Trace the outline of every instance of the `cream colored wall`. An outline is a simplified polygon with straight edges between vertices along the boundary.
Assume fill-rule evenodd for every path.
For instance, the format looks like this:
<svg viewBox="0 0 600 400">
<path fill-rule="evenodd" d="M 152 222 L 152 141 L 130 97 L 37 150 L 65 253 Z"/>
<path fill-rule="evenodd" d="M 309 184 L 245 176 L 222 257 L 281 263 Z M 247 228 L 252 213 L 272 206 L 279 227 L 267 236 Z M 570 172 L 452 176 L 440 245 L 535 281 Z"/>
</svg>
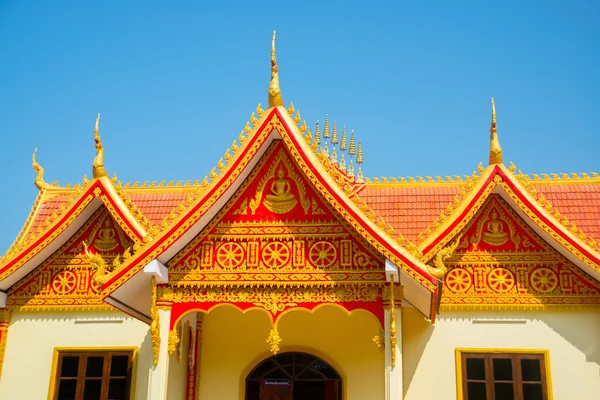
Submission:
<svg viewBox="0 0 600 400">
<path fill-rule="evenodd" d="M 554 400 L 593 399 L 600 397 L 600 313 L 580 311 L 548 312 L 442 312 L 433 327 L 414 308 L 405 308 L 403 316 L 404 391 L 406 400 L 447 399 L 456 399 L 455 348 L 503 348 L 548 349 L 550 353 L 550 365 Z M 510 319 L 516 320 L 520 323 L 501 322 Z M 493 324 L 483 320 L 497 320 Z"/>
<path fill-rule="evenodd" d="M 0 382 L 0 399 L 48 399 L 54 350 L 55 347 L 104 347 L 108 349 L 121 346 L 138 347 L 138 353 L 135 382 L 136 388 L 135 400 L 146 399 L 149 371 L 152 365 L 152 353 L 151 344 L 148 334 L 148 325 L 119 312 L 109 312 L 77 313 L 13 313 L 10 325 L 2 375 Z M 98 319 L 112 319 L 116 322 L 99 322 Z M 84 320 L 90 321 L 86 323 L 78 323 Z"/>
<path fill-rule="evenodd" d="M 379 323 L 372 314 L 362 311 L 353 312 L 349 317 L 345 311 L 329 306 L 318 309 L 314 314 L 302 311 L 294 311 L 281 317 L 278 327 L 282 340 L 281 351 L 303 351 L 319 356 L 331 364 L 342 376 L 344 384 L 343 391 L 345 400 L 384 399 L 384 356 L 377 349 L 372 339 L 380 328 Z M 242 398 L 245 377 L 256 364 L 272 355 L 266 342 L 271 326 L 270 317 L 263 311 L 254 310 L 244 314 L 232 307 L 221 307 L 212 311 L 205 317 L 202 348 L 200 394 L 201 399 L 237 400 Z"/>
</svg>

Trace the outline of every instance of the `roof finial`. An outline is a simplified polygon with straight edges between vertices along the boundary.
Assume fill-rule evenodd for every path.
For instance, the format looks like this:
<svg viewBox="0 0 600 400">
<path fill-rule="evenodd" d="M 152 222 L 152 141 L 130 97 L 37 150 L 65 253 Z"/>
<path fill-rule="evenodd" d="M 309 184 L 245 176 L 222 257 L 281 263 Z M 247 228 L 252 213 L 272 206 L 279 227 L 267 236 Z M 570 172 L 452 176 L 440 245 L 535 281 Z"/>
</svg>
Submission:
<svg viewBox="0 0 600 400">
<path fill-rule="evenodd" d="M 99 127 L 100 115 L 99 113 L 96 120 L 94 136 L 96 152 L 96 155 L 93 162 L 93 178 L 99 178 L 107 175 L 106 171 L 104 167 L 104 151 L 102 143 L 100 139 L 99 132 Z"/>
<path fill-rule="evenodd" d="M 272 38 L 271 61 L 271 79 L 269 88 L 268 93 L 269 94 L 268 99 L 269 107 L 284 106 L 279 85 L 278 66 L 277 67 L 275 45 L 276 33 L 274 30 Z"/>
<path fill-rule="evenodd" d="M 490 146 L 489 165 L 502 164 L 503 160 L 502 149 L 499 142 L 498 136 L 496 130 L 496 115 L 494 99 L 492 96 L 491 100 L 492 110 L 492 119 L 490 131 Z"/>
<path fill-rule="evenodd" d="M 321 136 L 320 132 L 319 121 L 317 121 L 316 124 L 315 135 L 315 139 L 314 139 L 316 144 L 319 145 L 320 145 L 321 141 Z"/>
<path fill-rule="evenodd" d="M 359 141 L 358 146 L 358 151 L 356 160 L 357 164 L 361 164 L 364 162 L 363 155 L 362 143 L 363 142 Z"/>
<path fill-rule="evenodd" d="M 32 156 L 32 166 L 34 170 L 37 174 L 35 181 L 35 184 L 37 188 L 41 190 L 44 187 L 48 185 L 43 181 L 44 170 L 43 168 L 36 160 L 37 147 L 35 149 Z"/>
<path fill-rule="evenodd" d="M 342 132 L 342 136 L 340 144 L 340 150 L 344 151 L 347 150 L 347 140 L 346 127 L 344 127 Z"/>
</svg>

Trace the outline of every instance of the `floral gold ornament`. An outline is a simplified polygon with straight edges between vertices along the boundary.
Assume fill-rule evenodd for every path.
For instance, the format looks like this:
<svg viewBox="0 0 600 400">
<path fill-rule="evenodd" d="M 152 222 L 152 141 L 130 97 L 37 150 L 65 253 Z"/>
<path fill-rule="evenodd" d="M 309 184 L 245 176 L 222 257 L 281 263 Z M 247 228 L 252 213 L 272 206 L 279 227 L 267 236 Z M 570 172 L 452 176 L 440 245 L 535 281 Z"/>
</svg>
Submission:
<svg viewBox="0 0 600 400">
<path fill-rule="evenodd" d="M 373 337 L 373 341 L 376 345 L 379 352 L 383 352 L 385 349 L 385 334 L 383 330 L 379 330 L 375 336 Z"/>
<path fill-rule="evenodd" d="M 397 331 L 396 319 L 395 300 L 395 286 L 394 277 L 392 274 L 390 285 L 390 340 L 391 360 L 392 368 L 395 368 L 396 362 Z"/>
<path fill-rule="evenodd" d="M 276 326 L 274 326 L 270 332 L 268 337 L 266 341 L 270 346 L 270 350 L 275 356 L 280 350 L 280 346 L 279 346 L 282 341 Z"/>
</svg>

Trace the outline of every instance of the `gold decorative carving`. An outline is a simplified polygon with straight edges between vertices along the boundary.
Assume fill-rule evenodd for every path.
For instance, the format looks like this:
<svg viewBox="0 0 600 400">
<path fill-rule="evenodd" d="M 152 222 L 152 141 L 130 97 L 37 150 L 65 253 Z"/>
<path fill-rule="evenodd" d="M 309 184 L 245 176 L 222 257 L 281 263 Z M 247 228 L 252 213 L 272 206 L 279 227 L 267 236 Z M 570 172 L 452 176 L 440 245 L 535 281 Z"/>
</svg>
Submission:
<svg viewBox="0 0 600 400">
<path fill-rule="evenodd" d="M 294 287 L 290 286 L 276 287 L 265 287 L 261 286 L 247 287 L 212 286 L 208 287 L 179 287 L 175 290 L 170 290 L 164 298 L 175 303 L 205 302 L 224 303 L 250 303 L 256 306 L 261 307 L 275 314 L 291 307 L 295 307 L 300 303 L 332 303 L 360 301 L 365 302 L 375 302 L 381 295 L 381 286 L 358 284 L 349 285 Z M 159 300 L 163 300 L 163 296 Z"/>
<path fill-rule="evenodd" d="M 395 302 L 395 298 L 394 294 L 395 290 L 395 285 L 394 278 L 392 275 L 390 285 L 391 285 L 390 296 L 390 303 L 391 307 L 390 312 L 390 340 L 391 360 L 392 368 L 395 368 L 396 362 L 396 354 L 397 336 L 397 332 Z"/>
<path fill-rule="evenodd" d="M 490 213 L 490 218 L 485 225 L 486 227 L 486 231 L 482 233 L 482 238 L 484 242 L 493 246 L 500 246 L 507 242 L 509 237 L 507 233 L 503 229 L 502 221 L 498 219 L 498 213 L 494 210 Z"/>
<path fill-rule="evenodd" d="M 107 282 L 110 276 L 111 272 L 108 268 L 107 264 L 104 260 L 100 254 L 95 254 L 90 252 L 86 243 L 83 241 L 84 250 L 85 254 L 89 261 L 92 269 L 95 271 L 94 277 L 93 279 L 95 283 L 101 285 Z M 114 260 L 118 263 L 118 257 Z"/>
<path fill-rule="evenodd" d="M 492 112 L 492 119 L 490 131 L 490 144 L 489 165 L 502 164 L 503 160 L 502 149 L 499 142 L 498 136 L 496 130 L 496 115 L 494 99 L 492 96 L 491 100 Z"/>
<path fill-rule="evenodd" d="M 106 218 L 104 222 L 104 226 L 99 231 L 97 236 L 93 242 L 93 246 L 98 250 L 103 252 L 107 252 L 115 249 L 118 245 L 117 237 L 115 230 L 112 226 L 111 218 Z"/>
<path fill-rule="evenodd" d="M 282 98 L 281 91 L 279 85 L 279 81 L 278 68 L 276 60 L 276 54 L 275 45 L 276 33 L 274 30 L 272 38 L 271 61 L 271 79 L 269 88 L 268 93 L 268 101 L 269 107 L 276 107 L 284 105 Z"/>
<path fill-rule="evenodd" d="M 96 151 L 96 155 L 93 162 L 93 178 L 99 178 L 108 175 L 104 167 L 104 149 L 100 137 L 99 132 L 99 128 L 100 114 L 98 114 L 95 126 L 94 137 Z"/>
<path fill-rule="evenodd" d="M 180 340 L 177 333 L 177 329 L 175 328 L 169 331 L 168 340 L 168 351 L 169 355 L 172 355 L 177 349 L 177 345 L 179 344 Z"/>
<path fill-rule="evenodd" d="M 280 351 L 280 347 L 279 345 L 282 341 L 276 326 L 274 326 L 270 332 L 268 337 L 266 341 L 270 346 L 270 351 L 275 355 Z"/>
<path fill-rule="evenodd" d="M 156 280 L 155 276 L 152 276 L 151 281 L 152 288 L 151 303 L 151 320 L 152 320 L 150 328 L 152 346 L 153 350 L 153 355 L 154 365 L 157 366 L 159 359 L 161 337 L 160 336 L 160 325 L 159 314 L 157 306 L 157 287 Z"/>
<path fill-rule="evenodd" d="M 271 193 L 265 195 L 264 205 L 269 210 L 277 214 L 285 214 L 292 210 L 297 205 L 297 200 L 295 196 L 291 191 L 291 186 L 286 177 L 286 173 L 281 165 L 277 172 L 277 179 L 271 183 Z"/>
<path fill-rule="evenodd" d="M 383 352 L 385 349 L 385 335 L 383 330 L 379 330 L 375 336 L 373 337 L 373 341 L 376 345 L 379 352 Z"/>
<path fill-rule="evenodd" d="M 448 270 L 444 262 L 449 258 L 450 258 L 458 246 L 460 242 L 461 237 L 458 237 L 452 244 L 444 248 L 437 253 L 433 261 L 434 267 L 428 265 L 427 267 L 430 274 L 439 279 L 442 279 Z"/>
</svg>

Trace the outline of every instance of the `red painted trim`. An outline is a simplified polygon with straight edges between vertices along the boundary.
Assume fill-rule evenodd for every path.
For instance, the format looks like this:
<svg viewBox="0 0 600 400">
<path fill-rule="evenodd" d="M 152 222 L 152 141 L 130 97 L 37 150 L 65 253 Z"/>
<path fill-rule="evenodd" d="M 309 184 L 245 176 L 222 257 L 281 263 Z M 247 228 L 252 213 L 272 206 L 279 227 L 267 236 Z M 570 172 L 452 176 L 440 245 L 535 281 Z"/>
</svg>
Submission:
<svg viewBox="0 0 600 400">
<path fill-rule="evenodd" d="M 427 247 L 423 249 L 423 253 L 426 254 L 433 248 L 451 232 L 466 216 L 471 210 L 474 206 L 477 201 L 481 196 L 486 189 L 489 184 L 493 179 L 500 167 L 496 166 L 493 171 L 490 175 L 472 200 L 458 217 L 453 222 L 449 227 L 445 230 L 431 243 Z"/>
<path fill-rule="evenodd" d="M 393 248 L 386 239 L 374 231 L 364 219 L 358 214 L 354 212 L 351 208 L 346 206 L 346 201 L 339 196 L 335 190 L 324 180 L 322 178 L 317 171 L 317 168 L 312 167 L 312 164 L 305 153 L 301 151 L 301 147 L 296 137 L 290 133 L 289 127 L 284 123 L 284 119 L 276 108 L 277 114 L 282 122 L 288 133 L 288 135 L 301 155 L 304 161 L 310 168 L 331 195 L 335 198 L 337 202 L 343 206 L 345 210 L 349 213 L 363 225 L 363 228 L 381 244 L 385 246 L 388 250 L 398 257 L 421 275 L 432 283 L 437 284 L 437 279 L 422 269 L 417 265 L 407 258 L 401 253 Z"/>
</svg>

